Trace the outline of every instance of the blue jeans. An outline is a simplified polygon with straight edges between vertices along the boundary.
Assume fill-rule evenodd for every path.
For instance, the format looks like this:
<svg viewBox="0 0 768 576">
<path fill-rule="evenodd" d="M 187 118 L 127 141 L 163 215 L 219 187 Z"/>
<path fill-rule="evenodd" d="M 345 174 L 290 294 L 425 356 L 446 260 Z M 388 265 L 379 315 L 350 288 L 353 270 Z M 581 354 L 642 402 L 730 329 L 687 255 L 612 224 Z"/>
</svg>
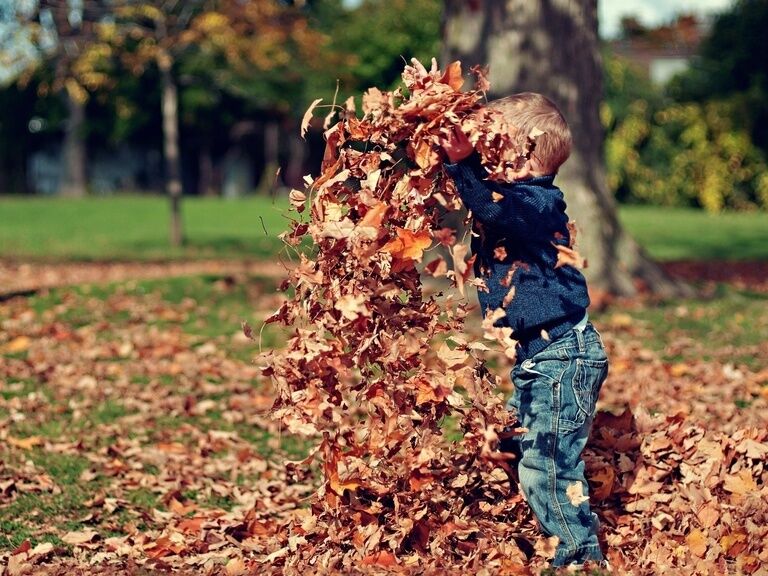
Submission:
<svg viewBox="0 0 768 576">
<path fill-rule="evenodd" d="M 598 519 L 590 510 L 588 499 L 579 502 L 578 494 L 589 495 L 581 455 L 587 441 L 600 388 L 607 375 L 608 363 L 600 336 L 591 324 L 574 328 L 539 353 L 515 366 L 511 374 L 516 389 L 507 406 L 516 412 L 521 425 L 529 430 L 524 435 L 515 437 L 517 445 L 510 447 L 520 455 L 518 467 L 519 481 L 528 503 L 546 534 L 558 536 L 559 542 L 552 565 L 556 567 L 604 559 L 598 541 Z"/>
</svg>

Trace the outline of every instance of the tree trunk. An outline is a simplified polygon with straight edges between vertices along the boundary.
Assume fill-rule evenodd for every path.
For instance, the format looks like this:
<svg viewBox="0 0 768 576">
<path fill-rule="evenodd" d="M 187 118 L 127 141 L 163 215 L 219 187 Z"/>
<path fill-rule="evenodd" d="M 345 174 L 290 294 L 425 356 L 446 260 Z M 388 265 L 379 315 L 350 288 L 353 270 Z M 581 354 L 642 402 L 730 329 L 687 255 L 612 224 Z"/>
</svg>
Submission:
<svg viewBox="0 0 768 576">
<path fill-rule="evenodd" d="M 172 58 L 166 53 L 161 53 L 158 62 L 161 75 L 162 95 L 162 119 L 164 150 L 166 191 L 170 200 L 170 242 L 173 247 L 180 247 L 184 241 L 181 213 L 181 200 L 182 192 L 179 147 L 178 110 L 178 98 L 177 87 L 172 74 Z"/>
<path fill-rule="evenodd" d="M 264 124 L 264 170 L 258 188 L 259 193 L 264 194 L 274 194 L 279 182 L 280 177 L 279 172 L 279 146 L 280 126 L 277 120 L 271 119 Z"/>
<path fill-rule="evenodd" d="M 206 197 L 218 196 L 218 191 L 214 184 L 214 172 L 213 161 L 210 146 L 204 143 L 199 152 L 199 194 Z"/>
<path fill-rule="evenodd" d="M 607 186 L 603 157 L 603 130 L 599 117 L 599 107 L 602 96 L 602 73 L 597 32 L 597 0 L 445 0 L 443 62 L 461 60 L 466 69 L 475 64 L 488 65 L 493 98 L 524 91 L 540 92 L 555 101 L 570 124 L 573 134 L 573 154 L 561 169 L 556 182 L 565 192 L 570 217 L 576 221 L 579 232 L 577 240 L 579 251 L 589 262 L 586 274 L 592 287 L 615 295 L 634 295 L 641 285 L 661 295 L 679 294 L 683 288 L 668 278 L 624 231 L 618 219 L 615 201 Z"/>
<path fill-rule="evenodd" d="M 292 130 L 289 139 L 289 155 L 284 180 L 286 185 L 301 188 L 304 174 L 305 152 L 307 147 L 306 142 L 299 137 L 298 130 Z"/>
<path fill-rule="evenodd" d="M 62 148 L 62 178 L 60 188 L 61 195 L 68 197 L 84 197 L 86 193 L 86 143 L 84 134 L 85 114 L 86 102 L 64 90 L 63 95 L 66 101 L 68 111 L 68 115 Z"/>
</svg>

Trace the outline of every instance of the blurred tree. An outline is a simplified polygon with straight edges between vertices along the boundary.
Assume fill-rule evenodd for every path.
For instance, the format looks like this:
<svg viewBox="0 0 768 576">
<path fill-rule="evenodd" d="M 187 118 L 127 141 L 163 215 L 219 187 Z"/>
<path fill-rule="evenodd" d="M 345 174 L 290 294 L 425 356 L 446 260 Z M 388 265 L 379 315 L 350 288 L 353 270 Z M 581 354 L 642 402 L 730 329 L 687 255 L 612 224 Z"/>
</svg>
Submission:
<svg viewBox="0 0 768 576">
<path fill-rule="evenodd" d="M 589 261 L 588 275 L 594 287 L 611 293 L 630 295 L 637 291 L 637 280 L 658 293 L 673 293 L 678 289 L 624 231 L 618 219 L 615 201 L 607 185 L 603 155 L 603 130 L 599 116 L 599 106 L 602 95 L 602 77 L 597 30 L 597 0 L 565 0 L 496 2 L 489 0 L 445 0 L 445 28 L 444 61 L 459 59 L 468 65 L 477 63 L 489 65 L 493 98 L 520 91 L 538 91 L 551 97 L 560 107 L 571 126 L 574 142 L 571 158 L 562 167 L 558 179 L 566 193 L 570 214 L 580 224 L 579 245 Z"/>
<path fill-rule="evenodd" d="M 768 44 L 765 40 L 765 31 L 768 26 L 768 3 L 764 0 L 738 0 L 732 7 L 715 18 L 711 31 L 702 44 L 699 57 L 693 62 L 689 71 L 674 79 L 669 87 L 669 94 L 679 101 L 691 101 L 702 102 L 713 99 L 732 99 L 735 105 L 744 109 L 746 123 L 743 127 L 752 135 L 753 140 L 764 152 L 768 152 Z"/>
<path fill-rule="evenodd" d="M 373 86 L 390 89 L 399 83 L 404 64 L 414 57 L 427 62 L 440 51 L 440 25 L 442 6 L 441 0 L 363 0 L 358 6 L 345 12 L 339 12 L 327 23 L 333 46 L 337 52 L 350 55 L 340 72 L 352 82 L 343 88 L 349 91 L 361 91 Z"/>
<path fill-rule="evenodd" d="M 23 86 L 30 82 L 35 72 L 41 64 L 48 64 L 53 71 L 52 77 L 43 76 L 37 87 L 41 97 L 51 92 L 60 95 L 67 107 L 68 115 L 65 125 L 62 152 L 62 172 L 60 191 L 65 196 L 83 196 L 86 190 L 85 110 L 89 94 L 87 86 L 97 72 L 87 68 L 80 59 L 96 37 L 98 21 L 112 9 L 108 0 L 89 0 L 86 7 L 84 0 L 32 0 L 21 2 L 3 0 L 0 4 L 0 61 L 4 64 L 0 82 L 17 82 Z"/>
<path fill-rule="evenodd" d="M 634 71 L 628 63 L 610 57 L 605 60 L 606 97 L 601 109 L 601 116 L 608 133 L 606 141 L 606 160 L 609 185 L 623 201 L 675 206 L 698 206 L 713 212 L 726 208 L 741 209 L 768 208 L 768 168 L 760 150 L 754 146 L 746 129 L 744 117 L 750 111 L 739 104 L 738 98 L 697 102 L 676 103 L 667 97 L 642 74 Z"/>
<path fill-rule="evenodd" d="M 281 130 L 286 125 L 290 125 L 302 115 L 310 96 L 310 88 L 317 85 L 313 80 L 322 77 L 328 87 L 331 67 L 339 62 L 329 43 L 329 38 L 311 25 L 312 8 L 324 3 L 316 2 L 306 7 L 304 3 L 268 1 L 243 3 L 233 0 L 217 2 L 213 9 L 207 10 L 194 20 L 182 40 L 191 47 L 181 63 L 181 74 L 192 79 L 193 85 L 188 87 L 188 103 L 198 119 L 209 118 L 205 123 L 212 128 L 221 109 L 218 104 L 224 99 L 238 99 L 245 116 L 258 117 L 265 156 L 261 190 L 271 189 L 278 170 L 281 133 L 286 132 L 290 149 L 288 172 L 300 172 L 304 147 L 296 144 L 297 130 Z M 212 164 L 209 147 L 203 144 L 200 149 L 203 189 L 208 188 L 206 174 Z M 245 121 L 234 121 L 229 134 L 233 139 L 242 138 L 244 131 L 252 130 Z"/>
<path fill-rule="evenodd" d="M 107 63 L 124 68 L 137 78 L 154 69 L 159 74 L 164 158 L 166 171 L 166 190 L 171 202 L 170 240 L 175 247 L 184 241 L 180 206 L 182 192 L 180 159 L 179 104 L 179 86 L 183 75 L 193 86 L 186 98 L 192 115 L 209 113 L 218 110 L 223 92 L 236 95 L 253 102 L 262 102 L 273 110 L 287 107 L 296 84 L 301 82 L 302 67 L 317 58 L 323 38 L 309 28 L 305 14 L 298 6 L 276 0 L 261 0 L 257 2 L 241 2 L 237 0 L 166 0 L 158 2 L 127 1 L 114 7 L 114 19 L 99 26 L 99 41 L 91 44 L 83 60 L 95 66 Z"/>
<path fill-rule="evenodd" d="M 133 75 L 141 76 L 147 67 L 154 66 L 159 71 L 161 88 L 161 107 L 166 189 L 171 204 L 170 241 L 172 246 L 180 246 L 184 239 L 181 212 L 181 199 L 182 191 L 179 146 L 178 113 L 178 87 L 174 72 L 174 65 L 180 53 L 187 48 L 181 37 L 188 28 L 193 18 L 204 9 L 205 0 L 168 0 L 159 2 L 127 2 L 115 7 L 113 20 L 102 24 L 99 29 L 99 42 L 91 46 L 87 56 L 95 62 L 108 61 L 114 57 L 118 57 Z"/>
</svg>

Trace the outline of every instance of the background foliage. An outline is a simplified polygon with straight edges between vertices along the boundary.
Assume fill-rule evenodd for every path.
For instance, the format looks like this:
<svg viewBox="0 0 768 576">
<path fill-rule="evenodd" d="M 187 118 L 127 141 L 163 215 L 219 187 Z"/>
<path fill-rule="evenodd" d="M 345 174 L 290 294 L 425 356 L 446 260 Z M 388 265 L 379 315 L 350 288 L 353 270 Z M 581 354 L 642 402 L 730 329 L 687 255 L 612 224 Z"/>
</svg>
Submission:
<svg viewBox="0 0 768 576">
<path fill-rule="evenodd" d="M 607 55 L 605 62 L 606 99 L 601 113 L 607 130 L 606 157 L 610 185 L 621 201 L 669 206 L 696 206 L 714 212 L 724 209 L 768 209 L 768 175 L 766 171 L 766 153 L 768 149 L 768 58 L 766 44 L 759 39 L 768 24 L 768 4 L 759 0 L 741 0 L 729 11 L 718 16 L 690 68 L 676 77 L 665 87 L 658 87 L 625 62 Z"/>
<path fill-rule="evenodd" d="M 319 96 L 327 103 L 358 95 L 371 85 L 389 90 L 399 83 L 403 60 L 413 56 L 427 61 L 439 52 L 442 1 L 438 0 L 364 0 L 352 8 L 341 0 L 281 1 L 250 3 L 248 9 L 236 2 L 188 2 L 194 14 L 166 45 L 174 54 L 173 72 L 178 84 L 182 156 L 188 171 L 203 154 L 220 163 L 243 127 L 278 121 L 282 132 L 293 136 L 307 104 Z M 768 4 L 761 0 L 740 0 L 717 18 L 691 67 L 662 88 L 651 83 L 644 74 L 605 50 L 605 99 L 601 113 L 607 135 L 605 153 L 610 185 L 620 202 L 702 208 L 711 211 L 768 209 L 768 53 L 761 34 L 768 26 Z M 173 23 L 177 15 L 162 12 L 164 4 L 137 2 L 129 12 L 115 8 L 108 25 L 84 27 L 80 32 L 69 30 L 76 57 L 65 57 L 62 50 L 43 51 L 22 74 L 0 90 L 0 105 L 6 112 L 0 120 L 0 192 L 23 192 L 26 186 L 26 160 L 32 152 L 59 142 L 68 122 L 67 107 L 55 91 L 60 86 L 88 101 L 83 131 L 89 150 L 115 150 L 124 146 L 161 151 L 160 77 L 152 59 L 163 43 L 141 26 L 140 12 Z M 292 153 L 285 140 L 278 153 L 282 165 Z M 239 142 L 252 150 L 264 144 L 259 138 Z M 30 28 L 29 38 L 41 37 L 39 26 Z M 314 151 L 307 160 L 313 168 L 319 159 Z M 321 145 L 316 132 L 308 148 Z M 85 13 L 96 22 L 102 15 Z M 113 4 L 100 3 L 105 11 Z"/>
</svg>

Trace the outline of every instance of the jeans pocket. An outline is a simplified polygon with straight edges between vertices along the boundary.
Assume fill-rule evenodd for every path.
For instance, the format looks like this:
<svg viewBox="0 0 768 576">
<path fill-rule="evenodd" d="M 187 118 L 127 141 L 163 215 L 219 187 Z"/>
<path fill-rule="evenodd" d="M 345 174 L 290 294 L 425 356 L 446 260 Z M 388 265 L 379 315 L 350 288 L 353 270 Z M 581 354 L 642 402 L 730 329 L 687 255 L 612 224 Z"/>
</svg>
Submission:
<svg viewBox="0 0 768 576">
<path fill-rule="evenodd" d="M 582 427 L 589 419 L 593 417 L 601 385 L 607 375 L 608 363 L 607 359 L 591 359 L 577 358 L 574 362 L 575 366 L 571 372 L 572 377 L 564 379 L 562 383 L 562 388 L 560 418 L 560 427 L 565 431 L 573 431 Z"/>
</svg>

